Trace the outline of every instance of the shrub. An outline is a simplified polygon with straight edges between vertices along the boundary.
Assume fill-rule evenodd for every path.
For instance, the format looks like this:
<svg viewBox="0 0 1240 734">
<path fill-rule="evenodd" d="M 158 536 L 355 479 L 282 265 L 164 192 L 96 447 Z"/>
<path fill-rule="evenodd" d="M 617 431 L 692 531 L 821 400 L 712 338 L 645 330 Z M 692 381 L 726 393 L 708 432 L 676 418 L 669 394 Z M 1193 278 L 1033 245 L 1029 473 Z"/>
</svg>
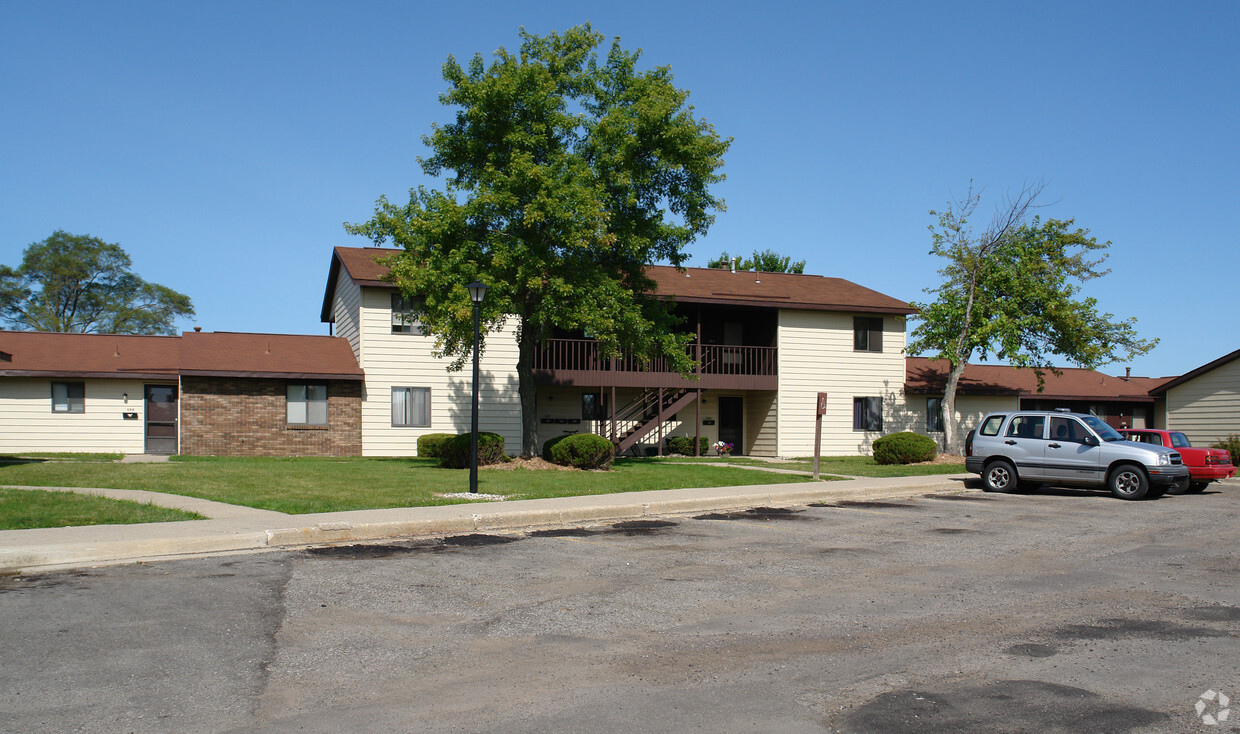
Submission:
<svg viewBox="0 0 1240 734">
<path fill-rule="evenodd" d="M 543 460 L 553 461 L 552 454 L 553 447 L 564 440 L 575 434 L 567 434 L 548 439 L 543 443 L 542 455 Z"/>
<path fill-rule="evenodd" d="M 879 464 L 909 464 L 932 460 L 937 454 L 938 447 L 935 440 L 927 436 L 910 432 L 903 432 L 882 437 L 873 441 L 873 454 L 875 461 Z"/>
<path fill-rule="evenodd" d="M 1240 466 L 1240 434 L 1229 434 L 1226 438 L 1210 445 L 1213 448 L 1220 448 L 1225 449 L 1229 452 L 1232 465 Z"/>
<path fill-rule="evenodd" d="M 677 436 L 675 437 L 669 437 L 665 440 L 665 444 L 667 452 L 689 456 L 694 456 L 694 438 L 689 436 Z M 705 437 L 700 437 L 700 456 L 707 456 L 709 449 L 709 439 Z"/>
<path fill-rule="evenodd" d="M 565 436 L 555 441 L 550 450 L 550 460 L 557 464 L 586 469 L 605 469 L 611 466 L 614 458 L 614 446 L 609 440 L 602 436 L 590 433 L 583 433 Z"/>
<path fill-rule="evenodd" d="M 467 468 L 470 464 L 470 454 L 471 434 L 465 433 L 450 437 L 441 444 L 440 466 L 444 468 Z M 481 431 L 478 435 L 478 465 L 481 466 L 503 462 L 506 458 L 504 451 L 504 438 L 497 434 Z"/>
<path fill-rule="evenodd" d="M 455 434 L 443 433 L 430 433 L 419 437 L 417 440 L 417 453 L 419 457 L 436 458 L 441 457 L 444 443 L 448 440 L 454 437 Z"/>
</svg>

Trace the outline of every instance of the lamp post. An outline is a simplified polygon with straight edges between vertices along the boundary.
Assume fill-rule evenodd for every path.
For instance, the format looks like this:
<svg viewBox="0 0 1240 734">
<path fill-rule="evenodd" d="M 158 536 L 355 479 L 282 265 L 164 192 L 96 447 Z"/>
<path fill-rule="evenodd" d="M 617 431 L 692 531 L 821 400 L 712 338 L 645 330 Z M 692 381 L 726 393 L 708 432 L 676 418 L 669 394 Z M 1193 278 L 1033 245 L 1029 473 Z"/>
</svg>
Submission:
<svg viewBox="0 0 1240 734">
<path fill-rule="evenodd" d="M 478 423 L 479 401 L 479 381 L 480 377 L 479 356 L 480 324 L 480 306 L 488 287 L 480 281 L 475 281 L 467 286 L 470 298 L 473 303 L 473 320 L 474 330 L 471 429 L 470 460 L 470 493 L 478 493 L 478 459 L 477 455 L 479 427 Z"/>
</svg>

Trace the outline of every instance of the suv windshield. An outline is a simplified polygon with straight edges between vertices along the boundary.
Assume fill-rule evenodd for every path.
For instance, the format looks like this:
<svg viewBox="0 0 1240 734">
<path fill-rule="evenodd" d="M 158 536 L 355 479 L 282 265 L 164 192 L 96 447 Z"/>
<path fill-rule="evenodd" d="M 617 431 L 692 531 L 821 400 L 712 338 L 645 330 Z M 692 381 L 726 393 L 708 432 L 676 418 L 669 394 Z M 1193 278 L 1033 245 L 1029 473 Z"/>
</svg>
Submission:
<svg viewBox="0 0 1240 734">
<path fill-rule="evenodd" d="M 1094 415 L 1086 415 L 1081 418 L 1102 440 L 1107 442 L 1123 440 L 1123 436 L 1109 425 Z"/>
</svg>

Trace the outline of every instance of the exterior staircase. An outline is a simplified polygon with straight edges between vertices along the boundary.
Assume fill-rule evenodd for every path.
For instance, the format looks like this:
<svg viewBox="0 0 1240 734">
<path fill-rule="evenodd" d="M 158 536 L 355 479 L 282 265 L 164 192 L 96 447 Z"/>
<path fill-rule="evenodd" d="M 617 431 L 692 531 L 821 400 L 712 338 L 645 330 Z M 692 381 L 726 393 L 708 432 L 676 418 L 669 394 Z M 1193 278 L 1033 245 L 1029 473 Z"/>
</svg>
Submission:
<svg viewBox="0 0 1240 734">
<path fill-rule="evenodd" d="M 616 453 L 619 454 L 630 449 L 650 433 L 674 416 L 682 409 L 693 403 L 698 398 L 698 389 L 665 389 L 647 388 L 641 395 L 617 412 L 615 421 L 632 424 L 627 430 L 612 439 L 616 446 Z"/>
</svg>

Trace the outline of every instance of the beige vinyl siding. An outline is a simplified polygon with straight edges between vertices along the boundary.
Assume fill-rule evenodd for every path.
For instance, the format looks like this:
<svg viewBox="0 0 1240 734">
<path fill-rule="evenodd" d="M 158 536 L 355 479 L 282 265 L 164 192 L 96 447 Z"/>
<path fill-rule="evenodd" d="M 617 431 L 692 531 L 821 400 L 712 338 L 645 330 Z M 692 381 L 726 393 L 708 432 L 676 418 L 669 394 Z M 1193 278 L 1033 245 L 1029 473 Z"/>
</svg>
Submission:
<svg viewBox="0 0 1240 734">
<path fill-rule="evenodd" d="M 1195 378 L 1166 392 L 1166 428 L 1184 432 L 1195 446 L 1207 446 L 1234 433 L 1240 433 L 1240 360 L 1233 360 Z"/>
<path fill-rule="evenodd" d="M 0 433 L 0 453 L 43 452 L 107 452 L 144 453 L 144 381 L 64 378 L 0 378 L 0 424 L 5 427 Z M 51 409 L 51 382 L 84 382 L 84 413 L 53 413 Z M 124 412 L 138 413 L 138 420 L 123 420 Z"/>
<path fill-rule="evenodd" d="M 361 365 L 366 376 L 362 407 L 362 434 L 363 456 L 415 456 L 417 438 L 427 433 L 461 433 L 470 431 L 472 362 L 459 372 L 447 372 L 449 360 L 433 358 L 434 338 L 418 333 L 391 333 L 391 289 L 361 288 L 360 320 Z M 521 418 L 516 367 L 515 319 L 511 319 L 502 332 L 488 334 L 480 368 L 479 429 L 504 435 L 506 451 L 510 454 L 521 453 Z M 391 426 L 391 390 L 393 386 L 430 388 L 431 423 L 429 427 Z"/>
<path fill-rule="evenodd" d="M 884 434 L 907 431 L 928 435 L 937 441 L 941 452 L 962 455 L 966 434 L 977 427 L 983 417 L 991 412 L 1013 411 L 1019 408 L 1019 399 L 1015 396 L 981 396 L 957 395 L 953 424 L 956 431 L 952 448 L 944 445 L 944 432 L 926 432 L 927 399 L 935 396 L 915 394 L 906 396 L 903 403 L 887 408 L 891 410 L 889 426 L 885 415 Z"/>
<path fill-rule="evenodd" d="M 822 455 L 869 455 L 871 441 L 890 431 L 868 432 L 853 430 L 853 397 L 882 397 L 885 419 L 898 406 L 903 405 L 905 318 L 898 315 L 883 315 L 883 352 L 853 351 L 853 317 L 873 314 L 780 310 L 778 330 L 779 390 L 778 413 L 778 456 L 812 456 L 818 391 L 828 393 L 827 409 L 823 422 Z"/>
<path fill-rule="evenodd" d="M 362 358 L 361 349 L 361 335 L 359 330 L 361 289 L 341 267 L 335 291 L 335 300 L 333 304 L 334 334 L 348 340 L 360 364 Z"/>
<path fill-rule="evenodd" d="M 746 412 L 746 422 L 745 433 L 748 455 L 773 457 L 777 455 L 777 409 L 778 401 L 774 392 L 748 392 L 746 396 L 745 408 Z"/>
</svg>

